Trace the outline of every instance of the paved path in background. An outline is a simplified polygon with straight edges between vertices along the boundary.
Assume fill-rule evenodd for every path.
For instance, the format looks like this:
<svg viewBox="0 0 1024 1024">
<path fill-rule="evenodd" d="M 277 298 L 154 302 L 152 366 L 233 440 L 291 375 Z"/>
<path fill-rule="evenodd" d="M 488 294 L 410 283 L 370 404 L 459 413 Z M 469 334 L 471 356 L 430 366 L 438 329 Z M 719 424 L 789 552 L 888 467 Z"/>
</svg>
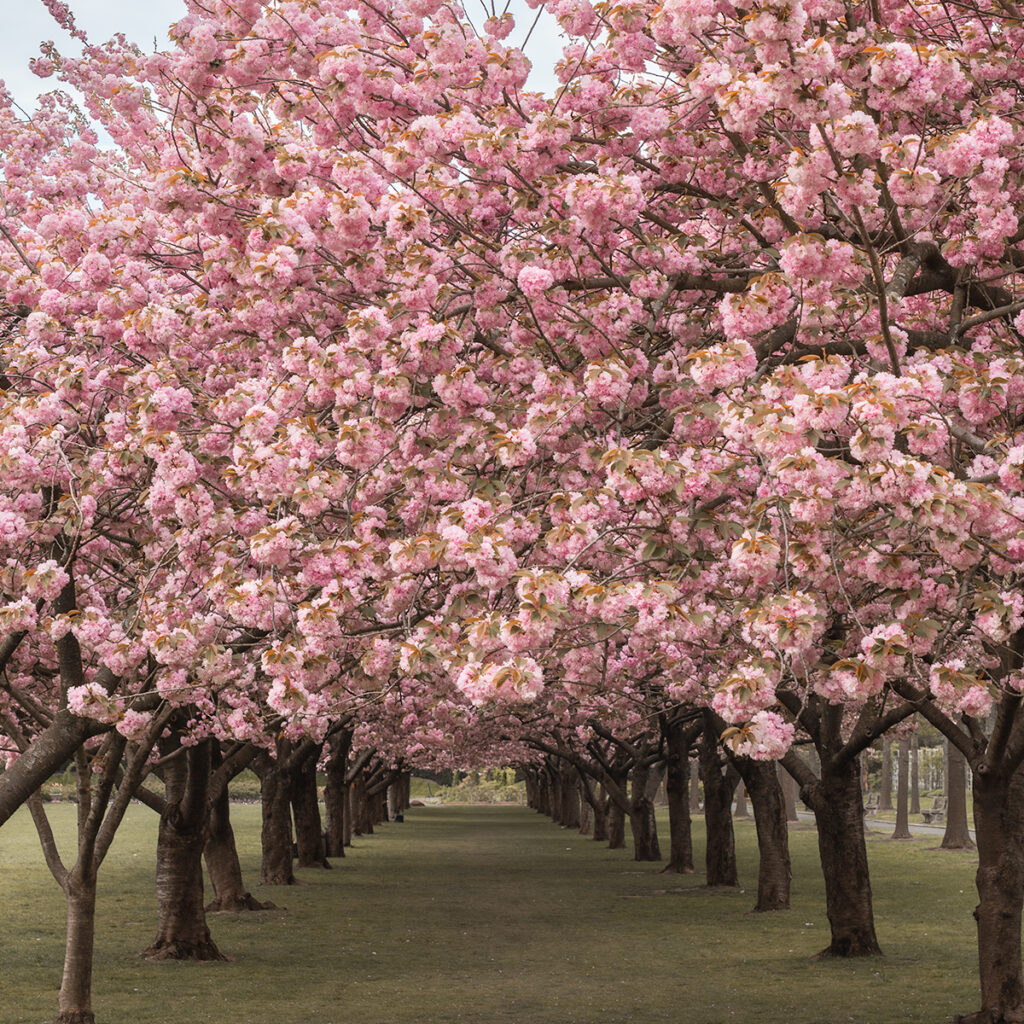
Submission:
<svg viewBox="0 0 1024 1024">
<path fill-rule="evenodd" d="M 945 830 L 945 824 L 928 824 L 911 822 L 908 827 L 913 835 L 925 837 L 934 836 L 941 840 Z M 893 831 L 895 827 L 895 822 L 874 818 L 865 818 L 865 825 L 869 830 L 877 832 Z M 798 816 L 801 821 L 815 822 L 813 813 L 799 811 Z M 975 840 L 974 829 L 969 829 L 970 839 Z"/>
</svg>

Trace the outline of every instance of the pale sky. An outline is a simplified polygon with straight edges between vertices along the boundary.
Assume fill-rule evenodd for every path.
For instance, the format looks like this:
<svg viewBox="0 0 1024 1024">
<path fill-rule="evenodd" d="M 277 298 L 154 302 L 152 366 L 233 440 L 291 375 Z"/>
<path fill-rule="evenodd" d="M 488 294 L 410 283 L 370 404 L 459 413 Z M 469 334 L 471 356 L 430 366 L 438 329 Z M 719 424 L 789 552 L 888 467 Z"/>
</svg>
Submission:
<svg viewBox="0 0 1024 1024">
<path fill-rule="evenodd" d="M 0 75 L 21 106 L 32 109 L 37 94 L 53 87 L 52 81 L 37 79 L 28 68 L 29 59 L 39 55 L 39 41 L 54 40 L 63 52 L 74 52 L 74 41 L 59 29 L 40 0 L 10 0 L 5 4 L 3 30 L 0 34 Z M 184 14 L 184 0 L 67 0 L 79 25 L 93 41 L 103 41 L 120 31 L 146 51 L 167 44 L 167 27 Z M 551 69 L 561 53 L 557 25 L 546 13 L 527 44 L 527 53 L 534 65 L 529 82 L 529 87 L 550 92 L 558 88 Z M 508 8 L 517 14 L 517 28 L 506 42 L 520 42 L 536 13 L 526 7 L 524 0 L 510 0 Z M 467 10 L 473 22 L 479 25 L 486 16 L 481 0 L 465 0 Z"/>
</svg>

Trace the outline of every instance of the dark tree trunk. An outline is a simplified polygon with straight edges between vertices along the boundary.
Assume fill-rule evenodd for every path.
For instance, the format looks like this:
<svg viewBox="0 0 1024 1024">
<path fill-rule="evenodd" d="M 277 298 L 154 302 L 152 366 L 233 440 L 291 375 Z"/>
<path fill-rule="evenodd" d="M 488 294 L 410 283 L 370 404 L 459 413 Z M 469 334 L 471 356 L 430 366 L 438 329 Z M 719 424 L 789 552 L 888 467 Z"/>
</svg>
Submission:
<svg viewBox="0 0 1024 1024">
<path fill-rule="evenodd" d="M 918 733 L 914 732 L 911 737 L 910 774 L 910 791 L 909 814 L 917 814 L 921 813 L 920 801 L 919 746 L 919 738 Z"/>
<path fill-rule="evenodd" d="M 908 803 L 909 799 L 909 780 L 910 742 L 909 738 L 899 739 L 898 750 L 897 811 L 896 823 L 892 838 L 896 840 L 913 839 L 909 827 Z"/>
<path fill-rule="evenodd" d="M 817 824 L 819 853 L 825 881 L 827 910 L 831 931 L 831 944 L 820 953 L 819 957 L 855 957 L 881 954 L 874 928 L 870 880 L 864 833 L 859 758 L 853 757 L 836 760 L 823 758 L 824 766 L 818 783 L 800 793 L 814 812 Z"/>
<path fill-rule="evenodd" d="M 607 827 L 608 849 L 625 849 L 625 811 L 614 801 L 610 801 L 607 816 Z"/>
<path fill-rule="evenodd" d="M 168 761 L 164 769 L 166 808 L 161 816 L 158 833 L 157 864 L 158 927 L 156 938 L 142 955 L 151 960 L 225 960 L 212 939 L 206 921 L 203 893 L 202 855 L 206 837 L 211 751 L 211 740 L 205 740 Z"/>
<path fill-rule="evenodd" d="M 374 834 L 373 814 L 370 797 L 367 791 L 366 772 L 359 772 L 356 778 L 351 785 L 350 793 L 353 821 L 353 828 L 355 835 Z"/>
<path fill-rule="evenodd" d="M 580 813 L 580 818 L 579 833 L 582 835 L 591 835 L 593 828 L 593 808 L 585 796 L 583 789 L 583 783 L 577 779 L 577 797 Z"/>
<path fill-rule="evenodd" d="M 524 768 L 523 773 L 526 794 L 526 806 L 531 809 L 537 810 L 538 799 L 537 792 L 537 786 L 533 770 L 529 768 Z"/>
<path fill-rule="evenodd" d="M 706 883 L 708 887 L 723 886 L 734 887 L 739 885 L 735 848 L 735 841 L 731 809 L 734 789 L 739 776 L 734 772 L 724 771 L 716 737 L 717 733 L 709 715 L 705 715 L 705 727 L 700 746 L 700 769 L 704 795 L 704 810 L 706 826 Z"/>
<path fill-rule="evenodd" d="M 661 856 L 656 824 L 654 803 L 650 791 L 652 787 L 651 769 L 648 765 L 642 764 L 635 766 L 632 774 L 629 818 L 634 847 L 634 860 L 644 862 L 661 861 Z M 657 782 L 652 789 L 657 790 Z"/>
<path fill-rule="evenodd" d="M 345 791 L 345 800 L 343 822 L 343 845 L 346 847 L 352 847 L 355 832 L 355 820 L 354 815 L 355 803 L 352 784 L 348 781 Z"/>
<path fill-rule="evenodd" d="M 754 761 L 740 757 L 735 764 L 745 782 L 753 807 L 759 852 L 758 894 L 754 911 L 761 912 L 790 909 L 791 865 L 788 844 L 788 832 L 783 794 L 775 763 Z"/>
<path fill-rule="evenodd" d="M 64 887 L 66 907 L 66 951 L 61 985 L 58 997 L 58 1013 L 54 1024 L 94 1024 L 95 1019 L 91 1003 L 91 986 L 95 939 L 95 910 L 97 881 L 95 872 L 83 871 L 79 865 L 69 873 Z"/>
<path fill-rule="evenodd" d="M 974 779 L 974 812 L 979 861 L 976 882 L 980 901 L 975 911 L 977 923 L 982 1010 L 977 1013 L 955 1019 L 966 1024 L 1018 1024 L 1024 1020 L 1024 981 L 1022 977 L 1021 922 L 1024 905 L 1024 777 L 1019 770 L 1009 779 L 1001 772 L 976 773 Z"/>
<path fill-rule="evenodd" d="M 275 905 L 257 900 L 245 888 L 234 835 L 230 820 L 230 801 L 226 784 L 211 804 L 209 824 L 204 851 L 204 857 L 214 894 L 214 899 L 206 908 L 207 912 L 218 911 L 256 911 L 272 909 Z"/>
<path fill-rule="evenodd" d="M 287 740 L 280 740 L 278 746 L 278 756 L 276 760 L 263 753 L 252 764 L 261 781 L 261 806 L 262 814 L 260 883 L 266 885 L 294 885 L 296 881 L 293 871 L 290 789 L 282 764 L 290 746 Z"/>
<path fill-rule="evenodd" d="M 670 858 L 664 872 L 693 873 L 694 868 L 690 810 L 688 796 L 690 764 L 688 753 L 691 740 L 683 722 L 673 722 L 663 719 L 662 725 L 666 746 L 666 773 L 665 780 L 669 819 L 670 841 Z"/>
<path fill-rule="evenodd" d="M 594 815 L 593 840 L 597 842 L 608 842 L 610 838 L 608 820 L 610 800 L 603 784 L 597 783 L 591 788 L 595 798 L 591 805 Z"/>
<path fill-rule="evenodd" d="M 570 766 L 566 765 L 559 768 L 555 776 L 555 782 L 559 796 L 558 803 L 559 811 L 558 820 L 560 825 L 567 828 L 578 829 L 580 824 L 579 790 L 577 772 Z"/>
<path fill-rule="evenodd" d="M 298 866 L 302 868 L 330 868 L 325 853 L 322 825 L 318 800 L 316 776 L 316 754 L 312 753 L 289 776 L 289 794 L 294 820 Z"/>
<path fill-rule="evenodd" d="M 891 740 L 888 735 L 883 735 L 881 742 L 881 771 L 879 805 L 878 810 L 883 811 L 892 810 L 892 773 Z"/>
<path fill-rule="evenodd" d="M 608 837 L 607 823 L 608 807 L 608 801 L 601 786 L 581 771 L 579 777 L 581 792 L 585 803 L 589 806 L 593 816 L 592 825 L 592 838 L 596 841 L 607 841 Z"/>
<path fill-rule="evenodd" d="M 943 849 L 967 850 L 973 849 L 975 845 L 970 836 L 966 806 L 966 763 L 959 749 L 947 740 L 946 745 L 946 788 L 947 796 L 946 825 L 941 845 Z"/>
<path fill-rule="evenodd" d="M 347 730 L 343 730 L 333 735 L 329 741 L 330 754 L 326 766 L 326 782 L 324 795 L 326 827 L 326 856 L 331 857 L 344 857 L 344 852 L 348 786 L 346 779 L 352 734 Z"/>
</svg>

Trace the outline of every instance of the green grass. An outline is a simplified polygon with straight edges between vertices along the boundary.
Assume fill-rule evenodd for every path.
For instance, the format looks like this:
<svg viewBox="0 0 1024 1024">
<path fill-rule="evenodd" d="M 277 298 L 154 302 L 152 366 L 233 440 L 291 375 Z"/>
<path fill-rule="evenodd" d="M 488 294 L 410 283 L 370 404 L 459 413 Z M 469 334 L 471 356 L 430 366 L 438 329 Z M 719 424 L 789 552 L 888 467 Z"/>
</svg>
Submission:
<svg viewBox="0 0 1024 1024">
<path fill-rule="evenodd" d="M 220 965 L 148 964 L 137 955 L 155 934 L 154 868 L 155 816 L 134 805 L 101 876 L 94 1000 L 99 1024 L 604 1024 L 847 1024 L 946 1020 L 952 1012 L 976 1008 L 972 854 L 938 852 L 934 838 L 896 843 L 876 833 L 869 839 L 880 941 L 888 956 L 859 962 L 811 962 L 829 936 L 812 827 L 794 825 L 794 910 L 776 915 L 751 915 L 757 858 L 751 823 L 736 824 L 744 892 L 702 890 L 699 876 L 667 876 L 519 807 L 426 806 L 364 838 L 332 872 L 300 871 L 308 886 L 253 891 L 287 909 L 260 914 L 210 916 L 214 938 L 235 961 Z M 27 815 L 22 811 L 0 830 L 0 857 L 5 885 L 4 923 L 0 933 L 0 1024 L 39 1024 L 52 1018 L 61 970 L 63 911 L 59 890 L 45 870 Z M 258 877 L 259 807 L 235 806 L 233 813 L 247 879 Z M 74 807 L 50 807 L 61 835 L 72 836 Z M 702 824 L 695 819 L 695 840 L 702 851 Z"/>
</svg>

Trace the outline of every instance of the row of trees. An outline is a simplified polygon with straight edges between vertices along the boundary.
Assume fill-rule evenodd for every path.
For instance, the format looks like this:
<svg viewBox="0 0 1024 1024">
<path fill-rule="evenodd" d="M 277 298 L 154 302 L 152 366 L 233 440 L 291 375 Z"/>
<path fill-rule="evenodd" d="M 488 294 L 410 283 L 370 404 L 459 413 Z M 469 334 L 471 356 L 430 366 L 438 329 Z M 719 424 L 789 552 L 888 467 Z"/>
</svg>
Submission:
<svg viewBox="0 0 1024 1024">
<path fill-rule="evenodd" d="M 259 747 L 271 791 L 305 745 L 331 742 L 342 722 L 357 723 L 358 746 L 410 764 L 528 763 L 543 753 L 600 783 L 634 830 L 638 853 L 653 853 L 647 792 L 655 764 L 681 758 L 700 730 L 709 766 L 723 737 L 755 803 L 780 759 L 816 816 L 835 955 L 877 954 L 863 841 L 860 753 L 916 713 L 959 749 L 971 770 L 978 851 L 981 1024 L 1024 1018 L 1019 928 L 1024 898 L 1024 673 L 1022 360 L 1020 84 L 1024 28 L 1011 0 L 942 6 L 911 0 L 835 0 L 549 2 L 568 38 L 555 97 L 525 91 L 527 58 L 505 43 L 512 22 L 497 11 L 477 30 L 457 5 L 428 0 L 376 5 L 337 0 L 190 0 L 166 51 L 146 56 L 120 39 L 69 60 L 50 47 L 34 66 L 85 95 L 84 113 L 54 91 L 27 123 L 7 96 L 0 100 L 0 389 L 0 661 L 8 767 L 0 779 L 0 823 L 72 756 L 95 764 L 95 805 L 83 800 L 84 879 L 101 859 L 124 803 L 148 771 L 165 773 L 164 842 L 196 850 L 222 757 Z M 727 809 L 729 770 L 706 774 L 707 804 Z M 77 33 L 63 4 L 48 4 Z"/>
</svg>

